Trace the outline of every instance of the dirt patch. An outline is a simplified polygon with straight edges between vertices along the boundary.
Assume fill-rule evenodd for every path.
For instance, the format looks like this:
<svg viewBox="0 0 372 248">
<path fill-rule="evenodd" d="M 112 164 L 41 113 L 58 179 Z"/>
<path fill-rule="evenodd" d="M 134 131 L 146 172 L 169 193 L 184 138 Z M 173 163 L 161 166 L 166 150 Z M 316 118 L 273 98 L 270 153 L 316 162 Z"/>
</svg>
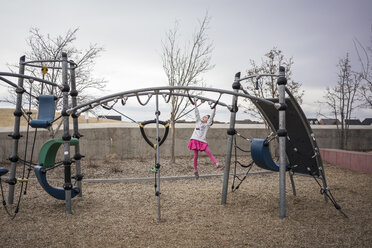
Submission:
<svg viewBox="0 0 372 248">
<path fill-rule="evenodd" d="M 157 220 L 157 199 L 154 194 L 154 182 L 132 183 L 83 183 L 83 198 L 76 197 L 72 201 L 73 215 L 65 214 L 65 203 L 54 199 L 45 193 L 36 181 L 30 181 L 28 194 L 23 197 L 19 214 L 12 222 L 2 209 L 0 213 L 0 228 L 1 246 L 6 247 L 371 247 L 372 243 L 372 175 L 354 172 L 326 165 L 325 169 L 328 182 L 335 197 L 349 218 L 344 218 L 331 204 L 325 202 L 313 178 L 295 176 L 297 196 L 292 196 L 289 180 L 287 186 L 287 218 L 279 219 L 279 204 L 278 173 L 250 175 L 237 191 L 233 193 L 229 192 L 227 205 L 221 205 L 222 177 L 204 178 L 161 182 L 161 222 Z M 154 165 L 154 160 L 129 160 L 121 161 L 114 158 L 107 158 L 101 161 L 83 160 L 82 167 L 86 178 L 135 178 L 152 177 L 151 169 Z M 161 158 L 161 176 L 192 176 L 192 158 L 179 158 L 174 165 L 165 158 Z M 200 157 L 199 170 L 201 175 L 223 173 L 212 166 L 208 158 Z M 61 167 L 48 174 L 48 178 L 62 178 L 63 171 Z M 52 182 L 61 186 L 63 181 Z M 243 169 L 239 168 L 238 172 L 243 173 Z M 223 161 L 222 157 L 216 159 Z"/>
</svg>

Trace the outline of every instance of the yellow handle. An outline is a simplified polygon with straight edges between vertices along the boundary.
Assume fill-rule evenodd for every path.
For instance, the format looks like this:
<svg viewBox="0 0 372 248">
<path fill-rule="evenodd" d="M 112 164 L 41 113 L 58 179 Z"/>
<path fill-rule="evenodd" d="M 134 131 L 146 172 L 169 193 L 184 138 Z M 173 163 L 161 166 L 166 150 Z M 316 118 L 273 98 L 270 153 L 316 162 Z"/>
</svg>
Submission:
<svg viewBox="0 0 372 248">
<path fill-rule="evenodd" d="M 18 178 L 17 181 L 23 183 L 28 182 L 28 179 L 26 178 Z"/>
<path fill-rule="evenodd" d="M 43 65 L 41 70 L 43 75 L 45 75 L 48 71 L 48 66 L 47 65 Z"/>
</svg>

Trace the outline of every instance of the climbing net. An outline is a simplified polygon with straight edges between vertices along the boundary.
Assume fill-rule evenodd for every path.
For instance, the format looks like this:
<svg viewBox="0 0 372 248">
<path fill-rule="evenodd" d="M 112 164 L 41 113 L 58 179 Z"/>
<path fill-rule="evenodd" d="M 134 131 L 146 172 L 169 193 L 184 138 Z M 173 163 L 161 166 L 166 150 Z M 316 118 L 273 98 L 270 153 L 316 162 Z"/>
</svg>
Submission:
<svg viewBox="0 0 372 248">
<path fill-rule="evenodd" d="M 247 145 L 247 141 L 250 147 L 252 140 L 252 138 L 248 138 L 244 136 L 240 133 L 235 130 L 235 134 L 233 139 L 234 155 L 234 167 L 233 180 L 231 188 L 232 188 L 232 192 L 234 192 L 239 189 L 240 185 L 246 180 L 252 168 L 255 163 L 251 155 L 251 150 L 245 149 L 246 146 L 245 144 L 243 149 L 239 144 L 238 146 L 237 137 L 241 138 Z M 240 152 L 246 155 L 246 156 L 250 156 L 250 159 L 245 163 L 241 162 L 239 159 L 240 156 L 237 154 Z M 272 131 L 265 139 L 265 142 L 268 144 L 273 140 L 277 137 L 276 136 Z M 239 166 L 245 169 L 246 169 L 245 175 L 244 173 L 242 177 L 237 173 L 237 167 Z M 237 181 L 237 185 L 235 187 L 235 181 Z"/>
</svg>

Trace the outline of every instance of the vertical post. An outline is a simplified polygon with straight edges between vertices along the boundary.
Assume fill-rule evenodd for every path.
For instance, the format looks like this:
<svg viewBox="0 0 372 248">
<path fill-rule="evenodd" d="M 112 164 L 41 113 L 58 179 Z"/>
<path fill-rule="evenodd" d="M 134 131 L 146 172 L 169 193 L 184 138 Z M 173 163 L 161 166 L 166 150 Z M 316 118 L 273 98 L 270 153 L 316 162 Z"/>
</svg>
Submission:
<svg viewBox="0 0 372 248">
<path fill-rule="evenodd" d="M 157 190 L 156 194 L 158 199 L 158 221 L 162 220 L 161 219 L 161 215 L 160 188 L 160 167 L 159 148 L 159 117 L 160 113 L 159 108 L 158 94 L 156 94 L 156 113 L 155 111 L 156 119 L 156 167 L 157 171 L 156 178 Z"/>
<path fill-rule="evenodd" d="M 16 90 L 17 95 L 16 106 L 14 113 L 13 112 L 15 119 L 14 124 L 14 128 L 13 133 L 9 136 L 13 138 L 12 150 L 12 154 L 10 158 L 11 163 L 9 183 L 8 204 L 13 204 L 14 200 L 14 190 L 16 182 L 16 166 L 19 159 L 18 155 L 18 151 L 19 139 L 21 138 L 20 131 L 20 119 L 22 115 L 22 96 L 25 91 L 23 85 L 24 79 L 20 77 L 18 79 L 18 86 Z M 25 70 L 25 56 L 21 56 L 19 63 L 19 74 L 24 74 Z"/>
<path fill-rule="evenodd" d="M 62 83 L 63 103 L 63 107 L 62 111 L 63 121 L 64 130 L 62 138 L 64 142 L 64 161 L 63 159 L 65 181 L 64 186 L 65 193 L 66 211 L 67 214 L 72 214 L 71 207 L 71 192 L 72 188 L 71 177 L 71 164 L 72 162 L 70 156 L 70 143 L 71 137 L 69 133 L 69 115 L 67 112 L 68 107 L 69 95 L 70 88 L 68 84 L 68 69 L 67 54 L 63 52 L 62 55 Z"/>
<path fill-rule="evenodd" d="M 286 217 L 286 159 L 286 138 L 287 134 L 286 125 L 286 112 L 285 93 L 285 89 L 287 81 L 285 74 L 285 68 L 280 65 L 279 72 L 279 77 L 277 81 L 279 94 L 279 102 L 280 106 L 278 110 L 279 110 L 279 129 L 277 132 L 279 139 L 279 176 L 280 198 L 280 219 Z"/>
<path fill-rule="evenodd" d="M 233 137 L 236 133 L 235 129 L 236 113 L 238 110 L 237 103 L 238 97 L 234 95 L 232 99 L 232 107 L 230 111 L 231 112 L 230 119 L 230 125 L 228 131 L 227 129 L 228 139 L 226 153 L 225 167 L 224 172 L 224 176 L 222 194 L 221 204 L 223 205 L 226 204 L 227 199 L 228 185 L 230 171 L 231 157 L 232 153 Z M 238 92 L 241 86 L 240 81 L 240 72 L 239 72 L 235 74 L 234 84 L 233 82 L 232 87 L 234 90 L 234 92 Z"/>
<path fill-rule="evenodd" d="M 79 141 L 75 146 L 75 153 L 74 157 L 76 169 L 75 179 L 77 180 L 77 187 L 78 187 L 80 191 L 78 195 L 80 197 L 82 197 L 82 183 L 81 164 L 80 162 L 82 157 L 83 157 L 80 153 L 80 141 L 79 139 L 83 136 L 79 133 L 78 126 L 78 120 L 79 116 L 76 115 L 76 111 L 72 111 L 71 115 L 73 119 L 73 137 L 78 139 Z M 77 105 L 77 100 L 78 92 L 76 89 L 75 65 L 72 60 L 70 64 L 69 63 L 70 69 L 70 77 L 71 89 L 70 94 L 72 103 L 72 107 L 76 107 Z"/>
</svg>

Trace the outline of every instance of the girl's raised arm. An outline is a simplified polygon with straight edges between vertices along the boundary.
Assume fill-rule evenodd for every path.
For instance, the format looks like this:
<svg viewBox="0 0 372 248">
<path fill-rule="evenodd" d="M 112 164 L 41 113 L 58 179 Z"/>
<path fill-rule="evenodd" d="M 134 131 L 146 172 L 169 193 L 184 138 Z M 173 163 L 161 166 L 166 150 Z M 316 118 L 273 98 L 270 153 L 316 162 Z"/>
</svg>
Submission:
<svg viewBox="0 0 372 248">
<path fill-rule="evenodd" d="M 197 104 L 197 100 L 195 99 L 194 98 L 195 113 L 196 122 L 200 122 L 201 120 L 200 115 Z"/>
</svg>

